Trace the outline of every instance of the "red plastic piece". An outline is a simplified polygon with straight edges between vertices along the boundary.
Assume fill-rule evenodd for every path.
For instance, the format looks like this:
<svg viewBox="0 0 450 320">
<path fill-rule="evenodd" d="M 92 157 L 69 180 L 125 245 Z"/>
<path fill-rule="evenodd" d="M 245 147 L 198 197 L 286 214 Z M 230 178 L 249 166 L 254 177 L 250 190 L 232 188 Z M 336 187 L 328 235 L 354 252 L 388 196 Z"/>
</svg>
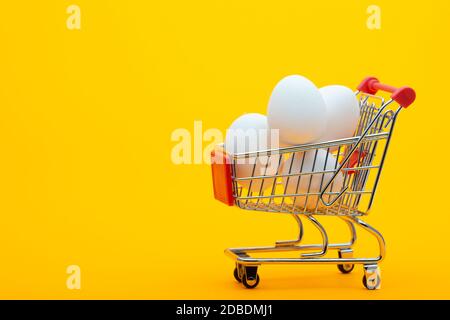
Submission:
<svg viewBox="0 0 450 320">
<path fill-rule="evenodd" d="M 224 152 L 215 150 L 211 152 L 211 162 L 213 183 L 214 195 L 215 199 L 222 202 L 229 206 L 234 206 L 234 200 L 232 186 L 232 173 L 230 157 Z"/>
<path fill-rule="evenodd" d="M 368 77 L 364 79 L 357 88 L 360 91 L 369 94 L 373 95 L 377 93 L 378 90 L 373 88 L 371 83 L 378 82 L 380 81 L 377 78 L 373 77 Z"/>
<path fill-rule="evenodd" d="M 412 88 L 408 87 L 404 87 L 398 88 L 388 85 L 380 83 L 378 79 L 374 77 L 368 77 L 363 80 L 357 89 L 362 92 L 369 94 L 374 95 L 380 90 L 388 92 L 392 94 L 391 98 L 404 108 L 406 108 L 414 102 L 416 98 L 416 93 Z"/>
<path fill-rule="evenodd" d="M 406 108 L 412 104 L 415 100 L 416 98 L 416 94 L 414 90 L 412 88 L 408 87 L 402 87 L 393 93 L 391 97 L 400 105 L 404 108 Z"/>
<path fill-rule="evenodd" d="M 367 154 L 367 152 L 365 151 L 360 152 L 359 150 L 355 150 L 351 156 L 346 167 L 347 168 L 353 168 L 364 159 Z M 346 174 L 351 175 L 355 173 L 357 171 L 355 170 L 348 170 Z"/>
</svg>

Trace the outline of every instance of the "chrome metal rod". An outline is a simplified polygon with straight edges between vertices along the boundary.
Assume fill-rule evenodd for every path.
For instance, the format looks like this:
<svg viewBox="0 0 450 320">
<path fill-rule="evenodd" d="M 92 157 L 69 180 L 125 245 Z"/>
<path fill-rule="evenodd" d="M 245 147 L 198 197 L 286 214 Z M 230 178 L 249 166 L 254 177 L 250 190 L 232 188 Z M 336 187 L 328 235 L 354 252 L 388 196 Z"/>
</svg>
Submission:
<svg viewBox="0 0 450 320">
<path fill-rule="evenodd" d="M 308 245 L 280 246 L 269 246 L 253 247 L 231 248 L 225 250 L 225 252 L 232 252 L 237 255 L 242 254 L 254 252 L 252 253 L 260 253 L 279 252 L 298 251 L 302 251 L 323 250 L 323 244 L 310 244 Z M 334 243 L 328 245 L 328 250 L 337 250 L 342 249 L 349 248 L 349 243 Z"/>
<path fill-rule="evenodd" d="M 300 215 L 295 214 L 293 215 L 292 215 L 296 221 L 299 228 L 299 232 L 298 236 L 296 240 L 284 240 L 276 241 L 276 246 L 279 247 L 283 247 L 295 245 L 300 243 L 303 237 L 304 233 L 303 223 L 302 222 L 299 216 Z"/>
<path fill-rule="evenodd" d="M 324 149 L 341 145 L 350 145 L 356 143 L 360 137 L 353 137 L 324 142 L 307 144 L 287 147 L 275 149 L 263 150 L 256 151 L 243 153 L 238 153 L 231 155 L 234 161 L 238 159 L 258 157 L 297 152 L 300 152 L 317 149 Z M 379 133 L 371 134 L 365 136 L 365 140 L 370 141 L 383 139 L 387 137 L 388 133 L 383 132 Z"/>
<path fill-rule="evenodd" d="M 237 197 L 238 200 L 260 199 L 281 198 L 290 197 L 309 196 L 320 195 L 320 193 L 318 192 L 306 192 L 304 193 L 287 194 L 283 194 L 277 195 L 278 194 L 273 195 L 253 196 L 241 197 Z M 373 192 L 371 191 L 349 191 L 348 194 L 370 194 Z M 329 195 L 336 195 L 340 193 L 338 192 L 327 192 L 324 194 Z"/>
<path fill-rule="evenodd" d="M 356 217 L 352 217 L 351 219 L 359 226 L 361 227 L 372 235 L 377 239 L 379 246 L 379 251 L 380 251 L 379 255 L 376 259 L 377 262 L 381 262 L 385 257 L 386 253 L 386 250 L 385 241 L 381 233 L 377 230 L 364 221 Z"/>
<path fill-rule="evenodd" d="M 346 263 L 357 264 L 369 264 L 376 263 L 380 261 L 378 258 L 254 258 L 244 255 L 244 252 L 238 251 L 234 251 L 234 249 L 226 249 L 225 254 L 229 256 L 234 260 L 241 264 L 246 265 L 276 264 L 296 264 L 300 263 L 305 264 L 342 264 Z M 272 247 L 273 251 L 267 251 L 265 252 L 284 251 L 290 251 L 288 250 L 280 250 L 285 248 L 280 247 L 278 248 Z M 259 252 L 264 252 L 266 251 L 259 250 Z"/>
<path fill-rule="evenodd" d="M 316 176 L 326 174 L 334 173 L 335 172 L 334 168 L 333 170 L 329 170 L 306 172 L 295 173 L 285 174 L 281 174 L 267 175 L 255 176 L 245 177 L 233 178 L 237 181 L 245 181 L 262 179 L 273 178 L 297 177 L 300 176 L 309 176 L 314 175 Z M 352 171 L 361 171 L 371 169 L 377 169 L 380 167 L 378 166 L 359 166 L 361 167 L 351 168 L 346 168 L 342 169 L 343 172 Z"/>
<path fill-rule="evenodd" d="M 350 230 L 351 235 L 351 239 L 349 243 L 349 247 L 351 247 L 356 243 L 357 237 L 356 230 L 354 225 L 352 221 L 347 218 L 340 217 L 347 223 L 347 224 Z"/>
<path fill-rule="evenodd" d="M 320 232 L 322 237 L 323 243 L 321 251 L 312 253 L 308 253 L 302 254 L 302 257 L 306 258 L 307 257 L 318 257 L 323 256 L 327 253 L 328 247 L 328 236 L 324 227 L 319 223 L 317 219 L 312 216 L 308 215 L 307 217 Z"/>
<path fill-rule="evenodd" d="M 390 132 L 386 142 L 385 148 L 380 163 L 380 168 L 375 179 L 373 190 L 367 209 L 368 212 L 370 210 L 373 203 L 375 192 L 377 188 L 382 170 L 390 143 L 397 117 L 399 113 L 402 109 L 402 107 L 399 107 L 396 112 L 393 118 L 392 123 L 390 128 Z"/>
<path fill-rule="evenodd" d="M 272 264 L 299 264 L 297 263 L 309 264 L 368 264 L 377 263 L 379 260 L 372 258 L 317 258 L 312 259 L 304 258 L 254 258 L 238 257 L 237 261 L 242 264 L 249 265 Z"/>
<path fill-rule="evenodd" d="M 317 258 L 317 252 L 314 257 L 290 258 L 253 258 L 248 256 L 247 253 L 254 252 L 262 253 L 296 251 L 304 251 L 322 249 L 324 252 L 324 245 L 322 244 L 305 245 L 299 246 L 273 247 L 252 247 L 234 248 L 226 249 L 225 253 L 232 258 L 242 264 L 250 265 L 269 264 L 293 264 L 297 263 L 316 264 L 342 264 L 346 263 L 361 264 L 375 264 L 381 262 L 385 257 L 386 252 L 384 239 L 380 232 L 362 220 L 354 217 L 344 219 L 351 219 L 352 233 L 354 236 L 351 242 L 354 243 L 356 240 L 356 233 L 354 229 L 353 222 L 371 234 L 377 239 L 379 246 L 379 253 L 378 257 L 366 258 Z M 327 244 L 325 249 L 332 249 L 336 250 L 349 248 L 349 243 L 343 243 L 341 244 Z"/>
</svg>

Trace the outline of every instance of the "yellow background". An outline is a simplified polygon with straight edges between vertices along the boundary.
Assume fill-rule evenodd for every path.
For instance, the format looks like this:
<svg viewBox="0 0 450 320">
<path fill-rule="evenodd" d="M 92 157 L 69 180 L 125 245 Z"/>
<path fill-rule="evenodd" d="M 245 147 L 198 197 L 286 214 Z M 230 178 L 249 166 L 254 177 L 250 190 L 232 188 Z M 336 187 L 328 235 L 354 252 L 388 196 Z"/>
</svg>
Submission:
<svg viewBox="0 0 450 320">
<path fill-rule="evenodd" d="M 450 286 L 448 237 L 450 221 L 448 209 L 448 101 L 449 49 L 448 44 L 450 5 L 447 0 L 435 1 L 233 1 L 48 1 L 7 1 L 0 10 L 0 210 L 0 298 L 160 298 L 313 299 L 450 298 Z M 363 289 L 361 266 L 350 275 L 340 275 L 334 266 L 262 266 L 260 286 L 254 290 L 244 290 L 232 277 L 233 263 L 222 252 L 228 246 L 269 244 L 295 235 L 295 226 L 289 216 L 242 211 L 221 205 L 213 199 L 209 165 L 174 165 L 171 161 L 171 133 L 178 128 L 193 130 L 194 120 L 203 120 L 203 127 L 224 129 L 243 112 L 264 112 L 272 88 L 283 76 L 296 73 L 307 76 L 319 86 L 336 83 L 355 87 L 365 75 L 375 75 L 388 84 L 413 86 L 419 95 L 415 105 L 400 114 L 374 208 L 367 221 L 379 229 L 386 238 L 388 254 L 382 266 L 383 290 L 372 292 Z M 369 30 L 366 26 L 368 5 L 379 5 L 382 11 L 382 30 Z M 66 289 L 66 266 L 74 264 L 81 267 L 81 290 Z M 81 30 L 66 29 L 67 7 L 74 3 L 81 7 Z M 372 243 L 363 237 L 359 243 L 362 252 L 371 251 Z M 345 239 L 343 224 L 336 225 L 336 237 Z"/>
</svg>

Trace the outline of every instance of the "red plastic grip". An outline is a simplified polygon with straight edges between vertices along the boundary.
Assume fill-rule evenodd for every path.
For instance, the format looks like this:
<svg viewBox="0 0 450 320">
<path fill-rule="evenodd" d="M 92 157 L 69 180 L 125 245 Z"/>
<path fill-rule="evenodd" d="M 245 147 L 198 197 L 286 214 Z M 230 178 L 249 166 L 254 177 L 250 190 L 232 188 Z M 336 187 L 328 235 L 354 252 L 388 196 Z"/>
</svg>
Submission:
<svg viewBox="0 0 450 320">
<path fill-rule="evenodd" d="M 232 187 L 232 173 L 230 157 L 224 152 L 216 150 L 211 152 L 211 162 L 213 183 L 214 195 L 215 199 L 224 203 L 229 206 L 234 206 L 234 199 Z"/>
<path fill-rule="evenodd" d="M 412 88 L 408 87 L 401 87 L 399 88 L 384 84 L 380 83 L 378 79 L 374 77 L 368 77 L 363 80 L 357 89 L 362 92 L 369 94 L 375 95 L 379 90 L 385 91 L 391 93 L 391 98 L 404 108 L 406 108 L 414 102 L 416 98 L 416 93 Z"/>
</svg>

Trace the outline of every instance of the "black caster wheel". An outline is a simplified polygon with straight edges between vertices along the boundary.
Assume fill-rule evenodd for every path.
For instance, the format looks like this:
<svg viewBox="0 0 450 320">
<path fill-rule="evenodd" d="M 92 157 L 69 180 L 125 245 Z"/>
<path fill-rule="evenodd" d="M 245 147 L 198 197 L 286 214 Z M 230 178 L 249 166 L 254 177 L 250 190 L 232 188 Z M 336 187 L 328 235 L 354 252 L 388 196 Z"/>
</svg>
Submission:
<svg viewBox="0 0 450 320">
<path fill-rule="evenodd" d="M 235 267 L 233 274 L 234 274 L 234 278 L 235 278 L 237 282 L 241 283 L 242 281 L 243 280 L 239 277 L 239 273 L 237 267 Z"/>
<path fill-rule="evenodd" d="M 376 279 L 374 280 L 368 281 L 366 275 L 364 275 L 363 278 L 363 285 L 364 285 L 366 289 L 370 290 L 374 290 L 378 288 L 381 283 L 381 279 L 380 276 L 377 275 Z"/>
<path fill-rule="evenodd" d="M 352 272 L 354 268 L 354 264 L 338 264 L 337 266 L 340 272 L 344 274 L 347 274 Z"/>
<path fill-rule="evenodd" d="M 342 264 L 338 264 L 337 266 L 340 272 L 344 274 L 347 274 L 353 271 L 354 267 L 354 264 L 349 263 L 346 263 Z M 338 255 L 340 259 L 347 258 L 353 258 L 353 250 L 350 248 L 346 248 L 348 249 L 343 249 L 339 250 Z"/>
<path fill-rule="evenodd" d="M 242 279 L 242 282 L 247 289 L 251 289 L 256 288 L 259 283 L 260 279 L 258 274 L 256 274 L 256 277 L 250 277 L 245 274 Z"/>
</svg>

